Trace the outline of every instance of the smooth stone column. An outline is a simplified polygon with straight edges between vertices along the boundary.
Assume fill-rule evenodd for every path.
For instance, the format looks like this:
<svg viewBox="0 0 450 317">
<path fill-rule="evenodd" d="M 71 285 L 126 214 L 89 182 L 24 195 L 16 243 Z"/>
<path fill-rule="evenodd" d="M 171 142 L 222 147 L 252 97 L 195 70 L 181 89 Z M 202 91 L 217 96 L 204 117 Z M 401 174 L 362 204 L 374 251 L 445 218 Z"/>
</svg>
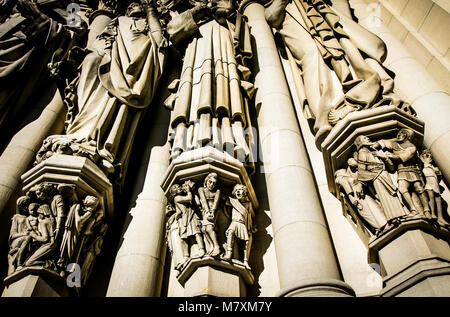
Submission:
<svg viewBox="0 0 450 317">
<path fill-rule="evenodd" d="M 445 91 L 444 87 L 437 83 L 422 64 L 412 56 L 404 46 L 383 23 L 380 16 L 380 20 L 370 15 L 371 11 L 367 9 L 367 3 L 362 0 L 351 0 L 350 2 L 358 19 L 360 24 L 381 38 L 386 44 L 388 53 L 386 60 L 383 64 L 395 73 L 395 91 L 416 110 L 418 117 L 426 123 L 424 141 L 424 145 L 430 149 L 434 159 L 442 171 L 445 178 L 450 182 L 450 146 L 450 137 L 449 133 L 450 129 L 450 97 Z"/>
<path fill-rule="evenodd" d="M 65 110 L 61 96 L 58 90 L 54 87 L 54 95 L 51 101 L 42 112 L 38 118 L 21 129 L 12 139 L 0 157 L 0 215 L 9 212 L 5 209 L 13 209 L 9 213 L 12 215 L 15 211 L 15 201 L 10 202 L 12 198 L 17 198 L 18 194 L 14 197 L 14 193 L 19 190 L 19 186 L 21 182 L 21 175 L 26 172 L 31 165 L 37 152 L 41 146 L 44 138 L 52 134 L 58 134 L 62 132 L 64 128 Z M 12 203 L 9 207 L 8 202 Z"/>
<path fill-rule="evenodd" d="M 256 104 L 258 116 L 258 123 L 270 209 L 271 209 L 275 248 L 277 257 L 280 286 L 279 296 L 347 296 L 355 294 L 349 285 L 344 284 L 331 239 L 306 149 L 299 128 L 283 70 L 271 30 L 264 17 L 264 7 L 259 3 L 251 1 L 243 8 L 256 43 L 255 68 Z"/>
<path fill-rule="evenodd" d="M 148 167 L 144 187 L 136 202 L 136 207 L 131 210 L 132 219 L 124 235 L 122 244 L 116 257 L 106 297 L 148 297 L 160 295 L 162 274 L 164 263 L 165 215 L 166 199 L 163 191 L 160 187 L 169 163 L 169 144 L 162 147 L 153 147 Z"/>
</svg>

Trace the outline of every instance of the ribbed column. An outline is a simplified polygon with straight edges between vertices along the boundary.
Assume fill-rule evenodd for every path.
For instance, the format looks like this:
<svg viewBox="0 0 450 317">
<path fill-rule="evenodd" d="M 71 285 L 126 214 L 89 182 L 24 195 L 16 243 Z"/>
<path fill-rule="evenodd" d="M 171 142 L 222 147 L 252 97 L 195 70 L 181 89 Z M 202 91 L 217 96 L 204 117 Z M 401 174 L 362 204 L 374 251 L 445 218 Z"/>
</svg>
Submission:
<svg viewBox="0 0 450 317">
<path fill-rule="evenodd" d="M 269 203 L 271 212 L 281 291 L 277 295 L 284 296 L 344 296 L 353 295 L 353 290 L 343 281 L 320 200 L 306 149 L 297 123 L 293 105 L 271 30 L 264 17 L 264 7 L 259 3 L 250 1 L 244 8 L 244 14 L 247 16 L 256 45 L 255 69 L 256 103 L 258 115 L 259 136 L 262 150 Z"/>
<path fill-rule="evenodd" d="M 167 143 L 164 147 L 153 147 L 148 167 L 144 187 L 136 202 L 136 206 L 131 211 L 132 219 L 124 235 L 122 244 L 116 257 L 107 293 L 107 297 L 140 297 L 159 296 L 161 285 L 161 275 L 164 264 L 163 251 L 165 232 L 165 215 L 166 199 L 163 191 L 160 186 L 168 166 L 169 160 L 169 147 Z"/>
<path fill-rule="evenodd" d="M 388 53 L 384 65 L 396 74 L 395 79 L 396 92 L 406 101 L 410 103 L 417 113 L 419 118 L 425 122 L 425 134 L 424 145 L 430 149 L 436 162 L 442 171 L 445 178 L 450 181 L 450 162 L 448 158 L 450 154 L 450 134 L 450 97 L 445 91 L 444 87 L 437 83 L 422 64 L 411 55 L 411 54 L 387 27 L 382 24 L 381 16 L 379 20 L 371 14 L 372 11 L 367 9 L 367 4 L 362 0 L 351 0 L 350 2 L 358 19 L 360 24 L 380 37 L 386 44 Z"/>
</svg>

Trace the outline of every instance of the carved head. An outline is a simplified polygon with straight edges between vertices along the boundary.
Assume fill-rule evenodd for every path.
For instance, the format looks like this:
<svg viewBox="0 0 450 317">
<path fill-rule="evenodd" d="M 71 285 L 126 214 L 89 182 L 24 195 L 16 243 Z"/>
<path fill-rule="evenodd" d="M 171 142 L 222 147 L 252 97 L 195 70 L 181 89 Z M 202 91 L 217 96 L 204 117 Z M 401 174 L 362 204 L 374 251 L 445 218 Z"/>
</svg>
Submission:
<svg viewBox="0 0 450 317">
<path fill-rule="evenodd" d="M 42 205 L 41 204 L 37 210 L 37 212 L 40 217 L 41 218 L 50 217 L 51 215 L 51 210 L 49 205 L 45 204 Z"/>
<path fill-rule="evenodd" d="M 372 145 L 372 143 L 368 136 L 363 135 L 359 135 L 354 141 L 354 143 L 356 147 L 358 150 L 363 146 L 368 146 Z"/>
<path fill-rule="evenodd" d="M 40 183 L 35 189 L 35 193 L 37 198 L 41 201 L 45 201 L 52 198 L 54 191 L 54 189 L 52 185 L 48 183 Z"/>
<path fill-rule="evenodd" d="M 239 200 L 240 200 L 243 198 L 247 197 L 248 193 L 248 190 L 246 186 L 241 184 L 236 184 L 233 189 L 232 194 L 234 196 Z"/>
<path fill-rule="evenodd" d="M 37 211 L 39 207 L 39 204 L 37 203 L 31 203 L 28 208 L 29 214 L 32 216 L 36 216 L 38 215 Z"/>
<path fill-rule="evenodd" d="M 181 186 L 179 184 L 175 184 L 171 186 L 169 190 L 169 193 L 171 197 L 175 197 L 177 195 L 181 192 Z"/>
<path fill-rule="evenodd" d="M 432 162 L 432 155 L 430 150 L 428 149 L 424 149 L 420 155 L 420 157 L 421 161 L 425 164 L 431 164 Z"/>
<path fill-rule="evenodd" d="M 144 11 L 140 3 L 138 2 L 132 2 L 128 7 L 126 12 L 126 16 L 131 17 L 143 17 L 144 15 Z"/>
<path fill-rule="evenodd" d="M 216 188 L 218 181 L 218 177 L 217 173 L 209 173 L 206 177 L 204 181 L 204 187 L 207 187 L 210 191 L 215 189 Z"/>
<path fill-rule="evenodd" d="M 195 182 L 191 181 L 192 180 L 188 180 L 184 182 L 182 186 L 183 191 L 187 193 L 187 192 L 191 192 L 195 186 Z"/>
<path fill-rule="evenodd" d="M 88 195 L 84 198 L 83 203 L 83 204 L 85 212 L 87 212 L 87 211 L 91 212 L 95 210 L 99 203 L 99 199 L 97 197 L 90 195 Z"/>
<path fill-rule="evenodd" d="M 411 140 L 414 135 L 414 134 L 413 130 L 407 128 L 403 128 L 398 132 L 397 136 L 397 140 L 401 142 L 408 140 Z"/>
<path fill-rule="evenodd" d="M 27 215 L 28 213 L 28 207 L 30 203 L 31 199 L 30 197 L 26 196 L 22 196 L 18 198 L 16 203 L 17 203 L 16 213 L 22 215 Z"/>
</svg>

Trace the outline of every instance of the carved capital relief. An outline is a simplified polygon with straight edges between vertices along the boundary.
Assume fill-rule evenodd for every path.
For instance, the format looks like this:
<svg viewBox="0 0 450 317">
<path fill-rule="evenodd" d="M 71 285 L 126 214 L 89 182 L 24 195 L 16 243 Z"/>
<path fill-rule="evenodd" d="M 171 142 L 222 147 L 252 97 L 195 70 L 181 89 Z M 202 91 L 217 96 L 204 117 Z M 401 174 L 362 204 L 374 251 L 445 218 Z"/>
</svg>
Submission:
<svg viewBox="0 0 450 317">
<path fill-rule="evenodd" d="M 9 284 L 29 274 L 44 274 L 52 276 L 53 280 L 59 280 L 60 284 L 65 285 L 65 276 L 78 268 L 80 286 L 84 286 L 91 272 L 97 256 L 102 251 L 102 245 L 113 211 L 113 200 L 112 185 L 102 171 L 87 158 L 67 155 L 57 153 L 41 162 L 22 176 L 24 194 L 17 200 L 16 213 L 13 217 L 9 236 L 8 273 L 4 283 Z"/>
<path fill-rule="evenodd" d="M 17 213 L 13 216 L 9 239 L 10 249 L 8 255 L 8 274 L 6 281 L 16 279 L 20 276 L 25 275 L 31 269 L 35 271 L 43 270 L 52 272 L 63 277 L 67 274 L 68 264 L 73 263 L 78 264 L 80 269 L 80 278 L 84 285 L 90 274 L 96 257 L 101 251 L 101 245 L 108 227 L 105 212 L 99 198 L 93 195 L 81 195 L 74 184 L 42 182 L 32 187 L 22 196 L 17 200 Z"/>
<path fill-rule="evenodd" d="M 442 197 L 445 187 L 439 168 L 434 165 L 431 152 L 423 147 L 423 122 L 395 107 L 381 107 L 377 109 L 364 111 L 358 114 L 351 114 L 346 121 L 341 123 L 331 132 L 322 145 L 326 165 L 330 191 L 340 199 L 344 214 L 351 222 L 364 241 L 368 242 L 395 229 L 400 223 L 421 219 L 438 228 L 445 230 L 449 229 L 447 204 Z"/>
<path fill-rule="evenodd" d="M 196 150 L 185 152 L 171 162 L 165 176 L 162 186 L 168 200 L 168 204 L 166 208 L 166 235 L 168 247 L 172 255 L 172 264 L 177 273 L 177 279 L 182 285 L 188 279 L 198 266 L 210 265 L 217 268 L 235 272 L 243 278 L 246 283 L 252 284 L 254 280 L 249 263 L 253 233 L 257 230 L 254 224 L 255 212 L 258 208 L 258 202 L 246 170 L 243 164 L 229 155 L 211 147 L 204 147 Z"/>
<path fill-rule="evenodd" d="M 221 184 L 219 174 L 212 172 L 206 175 L 202 181 L 193 182 L 190 178 L 183 182 L 172 184 L 169 190 L 168 197 L 166 230 L 167 244 L 172 255 L 173 265 L 180 276 L 194 260 L 197 266 L 203 262 L 214 263 L 226 262 L 237 267 L 250 271 L 249 260 L 251 248 L 252 236 L 256 229 L 253 223 L 254 215 L 253 207 L 248 197 L 248 190 L 246 186 L 241 184 L 229 185 Z"/>
</svg>

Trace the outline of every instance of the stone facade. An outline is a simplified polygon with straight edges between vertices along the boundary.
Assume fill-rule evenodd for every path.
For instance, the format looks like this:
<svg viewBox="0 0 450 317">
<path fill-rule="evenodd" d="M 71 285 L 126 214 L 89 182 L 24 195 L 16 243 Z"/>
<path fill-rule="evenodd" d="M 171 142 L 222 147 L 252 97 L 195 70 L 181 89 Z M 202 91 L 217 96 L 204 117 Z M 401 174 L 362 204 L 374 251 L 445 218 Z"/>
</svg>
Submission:
<svg viewBox="0 0 450 317">
<path fill-rule="evenodd" d="M 48 1 L 3 1 L 0 16 L 0 128 L 3 132 L 0 161 L 0 272 L 3 297 L 89 296 L 132 297 L 217 296 L 223 297 L 372 296 L 450 296 L 450 216 L 449 212 L 450 148 L 449 46 L 448 29 L 450 9 L 445 1 L 297 0 L 235 0 Z"/>
</svg>

